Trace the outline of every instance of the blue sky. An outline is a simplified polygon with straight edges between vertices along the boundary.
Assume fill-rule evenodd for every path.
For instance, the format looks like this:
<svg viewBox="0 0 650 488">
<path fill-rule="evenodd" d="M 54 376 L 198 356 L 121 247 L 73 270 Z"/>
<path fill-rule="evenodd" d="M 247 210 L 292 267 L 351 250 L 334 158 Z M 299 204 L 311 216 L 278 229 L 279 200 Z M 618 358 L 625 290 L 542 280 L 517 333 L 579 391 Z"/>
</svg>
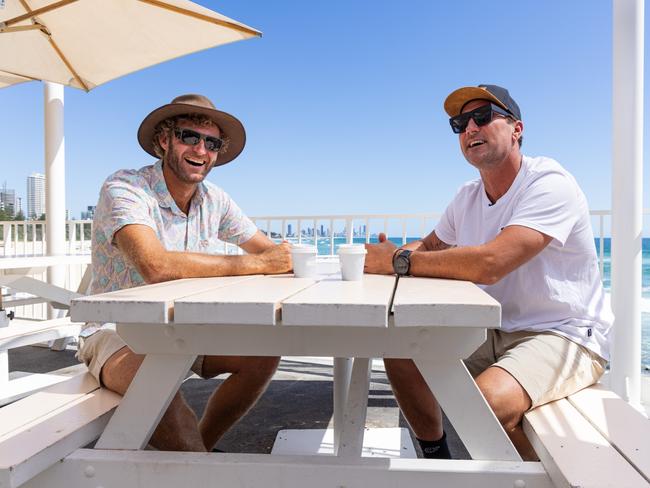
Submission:
<svg viewBox="0 0 650 488">
<path fill-rule="evenodd" d="M 197 92 L 209 96 L 218 107 L 239 117 L 247 128 L 248 142 L 244 153 L 235 162 L 213 171 L 208 179 L 226 189 L 249 215 L 442 212 L 460 184 L 478 175 L 464 160 L 441 106 L 447 94 L 458 86 L 493 83 L 507 87 L 522 109 L 525 131 L 524 154 L 553 156 L 572 172 L 584 189 L 592 209 L 611 208 L 611 0 L 484 1 L 440 2 L 430 0 L 386 1 L 225 0 L 197 2 L 263 31 L 264 36 L 198 53 L 131 74 L 88 92 L 65 89 L 65 109 L 67 206 L 75 217 L 88 205 L 94 204 L 105 176 L 121 168 L 137 168 L 153 161 L 138 145 L 135 133 L 144 115 L 182 93 Z M 43 99 L 41 83 L 28 83 L 0 90 L 0 107 L 5 119 L 0 136 L 0 181 L 24 197 L 26 175 L 43 171 Z M 650 207 L 650 196 L 646 193 L 643 206 Z M 649 169 L 643 178 L 647 189 Z"/>
</svg>

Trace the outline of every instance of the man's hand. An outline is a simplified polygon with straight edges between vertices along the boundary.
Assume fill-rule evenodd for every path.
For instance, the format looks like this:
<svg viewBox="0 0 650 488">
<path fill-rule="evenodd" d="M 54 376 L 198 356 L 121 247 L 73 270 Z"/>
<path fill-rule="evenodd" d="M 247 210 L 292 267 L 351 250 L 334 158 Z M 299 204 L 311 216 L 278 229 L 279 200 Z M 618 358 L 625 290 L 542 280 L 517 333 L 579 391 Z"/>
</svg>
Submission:
<svg viewBox="0 0 650 488">
<path fill-rule="evenodd" d="M 260 260 L 263 274 L 277 274 L 288 273 L 292 270 L 291 249 L 291 245 L 287 242 L 283 242 L 267 249 L 261 253 L 254 256 Z"/>
<path fill-rule="evenodd" d="M 379 274 L 393 274 L 394 272 L 392 262 L 393 255 L 398 246 L 387 240 L 385 233 L 379 233 L 379 244 L 364 244 L 367 251 L 364 268 L 364 273 Z"/>
</svg>

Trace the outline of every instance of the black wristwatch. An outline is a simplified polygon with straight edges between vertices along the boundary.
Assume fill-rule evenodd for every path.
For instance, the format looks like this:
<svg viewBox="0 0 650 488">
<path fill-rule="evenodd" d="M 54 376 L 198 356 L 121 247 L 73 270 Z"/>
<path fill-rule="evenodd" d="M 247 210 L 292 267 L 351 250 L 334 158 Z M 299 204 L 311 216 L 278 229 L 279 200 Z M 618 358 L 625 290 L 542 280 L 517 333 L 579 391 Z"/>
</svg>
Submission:
<svg viewBox="0 0 650 488">
<path fill-rule="evenodd" d="M 404 276 L 409 274 L 410 268 L 410 256 L 412 253 L 412 251 L 403 249 L 399 249 L 394 253 L 392 262 L 394 271 L 398 276 Z"/>
</svg>

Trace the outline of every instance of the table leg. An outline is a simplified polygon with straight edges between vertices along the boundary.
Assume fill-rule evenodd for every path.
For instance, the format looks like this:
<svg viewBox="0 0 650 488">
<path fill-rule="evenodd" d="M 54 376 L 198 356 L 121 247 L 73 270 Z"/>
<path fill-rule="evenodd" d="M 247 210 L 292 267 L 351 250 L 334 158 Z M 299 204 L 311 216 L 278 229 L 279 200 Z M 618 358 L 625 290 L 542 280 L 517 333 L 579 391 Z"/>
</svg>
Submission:
<svg viewBox="0 0 650 488">
<path fill-rule="evenodd" d="M 133 380 L 95 447 L 103 449 L 141 449 L 146 446 L 159 421 L 179 388 L 196 356 L 166 355 L 149 354 L 145 358 Z"/>
<path fill-rule="evenodd" d="M 371 363 L 370 358 L 355 358 L 352 370 L 342 422 L 339 428 L 335 423 L 335 443 L 334 447 L 336 455 L 340 457 L 361 457 L 367 409 Z"/>
<path fill-rule="evenodd" d="M 333 416 L 334 438 L 334 452 L 337 452 L 340 441 L 340 434 L 344 420 L 343 418 L 351 377 L 353 360 L 350 358 L 334 358 L 333 373 Z"/>
<path fill-rule="evenodd" d="M 521 461 L 521 458 L 480 391 L 464 364 L 461 360 L 443 361 L 416 359 L 415 363 L 445 412 L 473 459 L 478 460 L 488 460 Z"/>
</svg>

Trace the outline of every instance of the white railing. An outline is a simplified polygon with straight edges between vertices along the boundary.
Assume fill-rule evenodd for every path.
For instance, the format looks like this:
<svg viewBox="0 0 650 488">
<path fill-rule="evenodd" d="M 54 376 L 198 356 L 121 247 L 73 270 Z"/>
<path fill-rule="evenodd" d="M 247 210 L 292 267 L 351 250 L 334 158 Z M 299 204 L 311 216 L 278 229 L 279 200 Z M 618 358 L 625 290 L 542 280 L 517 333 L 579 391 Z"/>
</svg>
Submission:
<svg viewBox="0 0 650 488">
<path fill-rule="evenodd" d="M 44 221 L 27 220 L 29 221 L 0 221 L 0 257 L 23 256 L 38 256 L 47 254 L 46 235 L 46 225 Z M 72 220 L 66 222 L 66 254 L 90 254 L 92 220 Z"/>
<path fill-rule="evenodd" d="M 297 243 L 320 243 L 320 250 L 327 249 L 326 254 L 335 255 L 337 243 L 359 241 L 369 242 L 381 232 L 404 244 L 411 238 L 422 238 L 434 228 L 441 215 L 440 213 L 415 213 L 411 214 L 376 214 L 259 216 L 251 217 L 258 227 L 275 241 L 285 240 Z M 47 255 L 46 237 L 46 226 L 44 221 L 1 221 L 0 226 L 0 256 Z M 92 229 L 92 220 L 72 220 L 66 222 L 66 249 L 68 254 L 89 254 Z M 601 271 L 604 272 L 605 254 L 605 233 L 610 227 L 611 210 L 591 210 L 591 214 Z M 222 251 L 226 254 L 235 254 L 241 252 L 238 247 L 224 243 Z M 644 209 L 644 216 L 650 215 L 650 209 Z M 325 240 L 328 246 L 322 245 Z"/>
</svg>

